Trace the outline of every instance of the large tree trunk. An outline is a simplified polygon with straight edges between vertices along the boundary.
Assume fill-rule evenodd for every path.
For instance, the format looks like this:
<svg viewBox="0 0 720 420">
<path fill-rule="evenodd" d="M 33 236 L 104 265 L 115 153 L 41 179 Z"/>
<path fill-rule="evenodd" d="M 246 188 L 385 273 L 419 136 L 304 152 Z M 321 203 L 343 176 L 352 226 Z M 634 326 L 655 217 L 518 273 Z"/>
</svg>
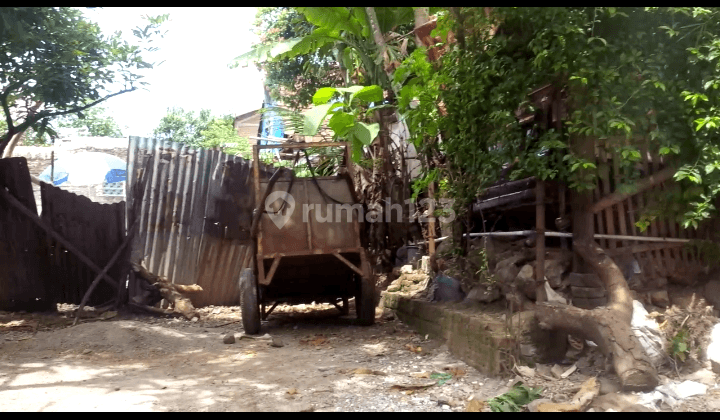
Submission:
<svg viewBox="0 0 720 420">
<path fill-rule="evenodd" d="M 572 200 L 573 234 L 573 249 L 576 256 L 573 271 L 582 273 L 595 272 L 603 283 L 608 293 L 608 306 L 587 310 L 564 305 L 546 303 L 536 304 L 536 316 L 542 329 L 551 331 L 557 335 L 571 334 L 595 342 L 605 356 L 612 356 L 612 364 L 624 390 L 632 391 L 653 389 L 658 384 L 659 380 L 656 370 L 647 357 L 640 343 L 631 328 L 632 310 L 632 298 L 626 281 L 622 273 L 615 263 L 594 241 L 594 223 L 591 208 L 593 204 L 592 189 L 581 192 L 574 192 Z M 574 139 L 573 149 L 581 157 L 592 161 L 595 157 L 594 150 L 594 140 L 590 138 Z"/>
</svg>

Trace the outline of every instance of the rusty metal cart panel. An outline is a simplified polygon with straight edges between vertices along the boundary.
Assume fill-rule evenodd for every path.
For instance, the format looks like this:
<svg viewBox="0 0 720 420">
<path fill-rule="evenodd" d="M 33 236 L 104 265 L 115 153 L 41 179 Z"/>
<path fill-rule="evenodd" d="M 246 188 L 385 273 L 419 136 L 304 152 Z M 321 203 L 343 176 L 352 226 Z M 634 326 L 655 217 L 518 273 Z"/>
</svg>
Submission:
<svg viewBox="0 0 720 420">
<path fill-rule="evenodd" d="M 358 202 L 352 183 L 352 163 L 347 143 L 338 142 L 253 146 L 254 161 L 259 163 L 259 150 L 272 148 L 295 149 L 326 147 L 344 147 L 344 172 L 336 176 L 301 178 L 287 175 L 273 179 L 261 178 L 258 164 L 254 165 L 256 210 L 253 232 L 256 240 L 256 264 L 252 275 L 248 272 L 241 275 L 241 303 L 245 328 L 253 333 L 259 331 L 259 318 L 265 319 L 279 302 L 293 303 L 325 302 L 333 304 L 346 314 L 349 297 L 355 296 L 358 317 L 363 325 L 371 324 L 374 319 L 374 285 L 366 252 L 362 246 L 359 219 L 362 215 L 362 207 Z M 272 202 L 265 203 L 275 191 L 282 193 Z M 283 205 L 282 197 L 286 192 L 292 197 Z M 281 223 L 277 224 L 272 219 L 277 216 L 285 216 Z M 274 304 L 267 312 L 265 306 L 270 303 Z M 259 317 L 255 312 L 254 306 L 259 306 Z M 254 284 L 242 286 L 243 281 Z M 246 324 L 246 314 L 250 319 Z M 337 305 L 341 300 L 344 306 Z M 252 296 L 253 287 L 256 295 Z"/>
</svg>

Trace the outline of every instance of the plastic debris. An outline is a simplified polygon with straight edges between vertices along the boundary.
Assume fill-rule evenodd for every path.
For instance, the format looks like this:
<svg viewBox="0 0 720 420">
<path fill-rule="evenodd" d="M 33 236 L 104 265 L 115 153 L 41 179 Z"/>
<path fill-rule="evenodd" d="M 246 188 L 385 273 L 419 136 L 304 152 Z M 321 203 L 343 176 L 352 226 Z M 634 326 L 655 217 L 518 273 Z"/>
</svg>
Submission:
<svg viewBox="0 0 720 420">
<path fill-rule="evenodd" d="M 662 364 L 666 359 L 666 353 L 664 348 L 665 344 L 665 339 L 659 328 L 659 326 L 655 320 L 647 317 L 648 313 L 641 302 L 633 300 L 633 313 L 631 323 L 632 329 L 652 363 L 656 365 Z"/>
</svg>

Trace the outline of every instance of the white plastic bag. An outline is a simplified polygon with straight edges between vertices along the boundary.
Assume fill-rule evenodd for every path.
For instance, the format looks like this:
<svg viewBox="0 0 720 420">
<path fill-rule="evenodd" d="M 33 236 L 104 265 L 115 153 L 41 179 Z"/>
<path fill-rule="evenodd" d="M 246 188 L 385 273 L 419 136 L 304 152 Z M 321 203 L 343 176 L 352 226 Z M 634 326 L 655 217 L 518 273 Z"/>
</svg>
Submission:
<svg viewBox="0 0 720 420">
<path fill-rule="evenodd" d="M 632 329 L 651 361 L 655 365 L 662 365 L 667 359 L 665 351 L 665 340 L 656 321 L 647 317 L 648 313 L 641 302 L 633 300 L 633 314 L 631 324 Z"/>
</svg>

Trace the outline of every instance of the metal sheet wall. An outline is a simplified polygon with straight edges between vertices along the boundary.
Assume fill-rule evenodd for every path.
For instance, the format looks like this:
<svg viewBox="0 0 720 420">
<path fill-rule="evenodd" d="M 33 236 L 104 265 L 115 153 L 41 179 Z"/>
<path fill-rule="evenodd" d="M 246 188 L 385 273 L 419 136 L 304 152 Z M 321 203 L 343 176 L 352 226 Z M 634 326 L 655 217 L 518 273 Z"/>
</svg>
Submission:
<svg viewBox="0 0 720 420">
<path fill-rule="evenodd" d="M 199 284 L 204 291 L 191 297 L 195 306 L 220 305 L 237 305 L 239 300 L 238 280 L 241 269 L 249 266 L 252 260 L 252 243 L 250 232 L 254 202 L 252 163 L 239 157 L 225 154 L 218 150 L 198 149 L 174 142 L 130 136 L 128 163 L 128 192 L 140 178 L 143 170 L 150 161 L 147 186 L 140 209 L 140 228 L 132 246 L 131 261 L 144 260 L 144 264 L 152 273 L 166 277 L 176 284 Z M 137 285 L 130 285 L 130 297 L 141 292 Z M 126 202 L 129 210 L 133 206 L 132 199 L 128 194 Z"/>
</svg>

